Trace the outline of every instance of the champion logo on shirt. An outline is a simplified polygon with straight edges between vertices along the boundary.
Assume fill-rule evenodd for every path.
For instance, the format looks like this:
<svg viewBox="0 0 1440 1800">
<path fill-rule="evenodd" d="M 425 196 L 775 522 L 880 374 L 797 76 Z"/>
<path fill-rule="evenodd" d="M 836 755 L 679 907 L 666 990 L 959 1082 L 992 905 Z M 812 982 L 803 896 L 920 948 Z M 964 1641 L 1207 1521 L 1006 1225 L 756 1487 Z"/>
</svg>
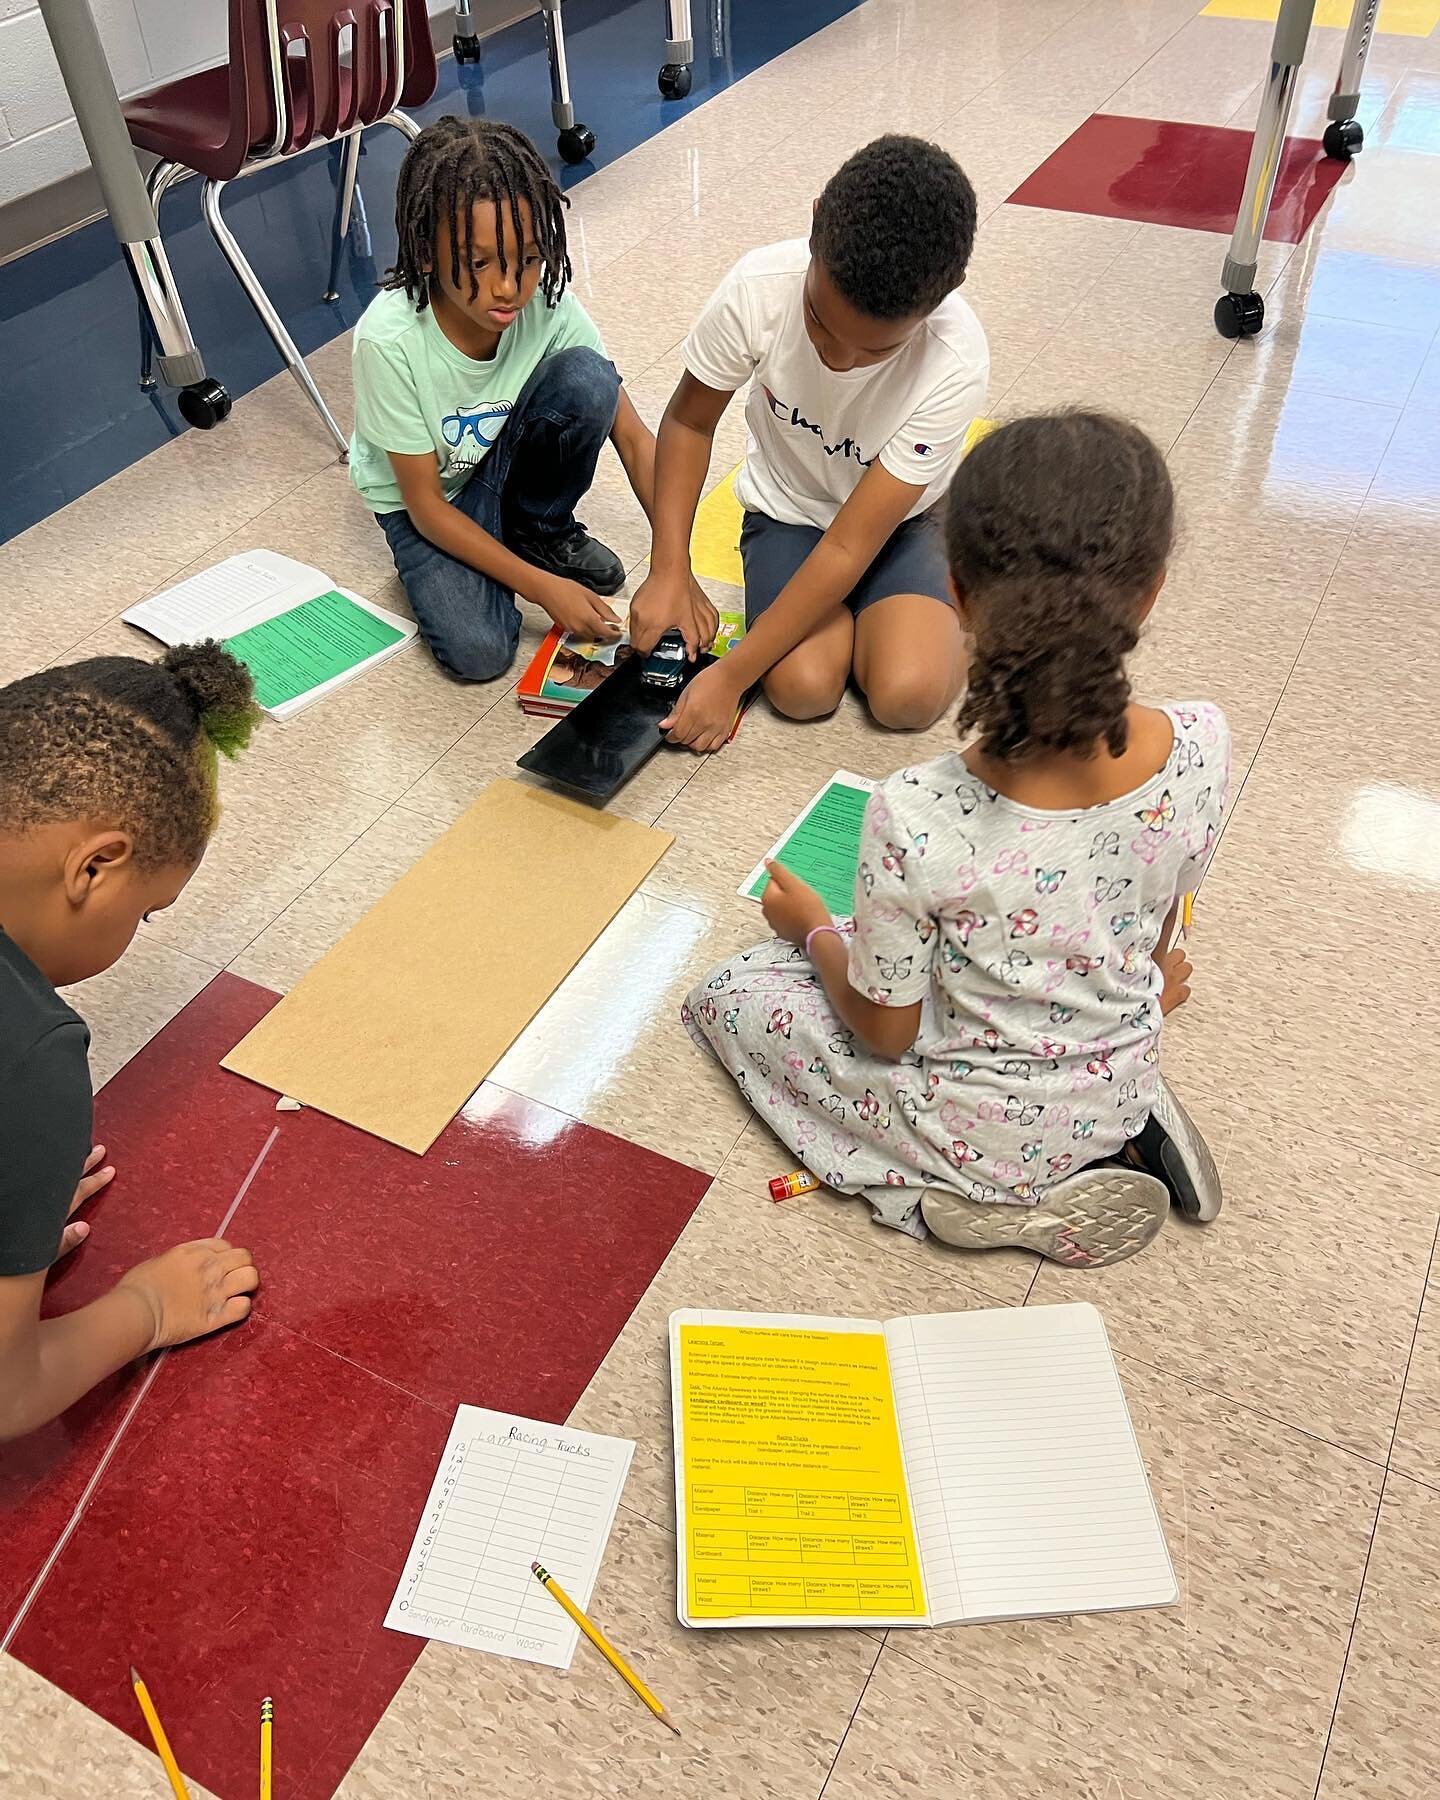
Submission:
<svg viewBox="0 0 1440 1800">
<path fill-rule="evenodd" d="M 858 444 L 848 435 L 841 443 L 833 445 L 827 441 L 823 427 L 808 420 L 798 409 L 781 401 L 768 386 L 761 386 L 772 415 L 780 422 L 812 433 L 819 439 L 827 457 L 838 457 L 855 460 L 860 467 L 869 467 L 874 458 L 864 456 Z"/>
<path fill-rule="evenodd" d="M 914 453 L 921 456 L 928 456 L 932 454 L 932 447 L 926 444 L 916 443 L 913 446 Z"/>
</svg>

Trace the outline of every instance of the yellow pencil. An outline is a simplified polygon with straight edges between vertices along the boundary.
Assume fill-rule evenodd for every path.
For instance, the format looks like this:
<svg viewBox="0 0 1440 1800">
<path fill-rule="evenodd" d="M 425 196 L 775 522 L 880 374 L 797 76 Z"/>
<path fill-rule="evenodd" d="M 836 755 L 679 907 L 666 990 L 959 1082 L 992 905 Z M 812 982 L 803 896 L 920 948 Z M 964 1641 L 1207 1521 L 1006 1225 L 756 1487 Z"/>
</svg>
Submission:
<svg viewBox="0 0 1440 1800">
<path fill-rule="evenodd" d="M 1194 908 L 1194 893 L 1185 893 L 1182 904 L 1182 933 L 1187 939 L 1192 927 Z"/>
<path fill-rule="evenodd" d="M 538 1561 L 532 1563 L 532 1572 L 586 1637 L 652 1712 L 678 1736 L 680 1730 L 657 1697 L 633 1671 L 597 1628 L 592 1624 L 543 1566 Z"/>
<path fill-rule="evenodd" d="M 260 1759 L 259 1786 L 260 1800 L 272 1800 L 272 1754 L 273 1700 L 268 1696 L 262 1700 L 260 1715 Z"/>
<path fill-rule="evenodd" d="M 177 1800 L 190 1800 L 189 1792 L 145 1684 L 133 1665 L 130 1672 L 133 1690 L 153 1741 L 156 1752 L 163 1766 Z"/>
</svg>

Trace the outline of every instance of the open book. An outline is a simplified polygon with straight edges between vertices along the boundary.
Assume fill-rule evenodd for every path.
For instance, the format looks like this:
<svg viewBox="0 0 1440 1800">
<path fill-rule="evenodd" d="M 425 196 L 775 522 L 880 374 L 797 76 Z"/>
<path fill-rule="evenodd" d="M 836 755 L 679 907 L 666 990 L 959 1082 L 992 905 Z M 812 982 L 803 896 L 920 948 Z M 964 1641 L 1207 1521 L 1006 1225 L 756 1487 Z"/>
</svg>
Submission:
<svg viewBox="0 0 1440 1800">
<path fill-rule="evenodd" d="M 689 1626 L 934 1625 L 1165 1605 L 1177 1599 L 1176 1580 L 1100 1314 L 1089 1303 L 868 1321 L 686 1310 L 671 1315 L 670 1338 L 676 1465 L 680 1621 Z"/>
<path fill-rule="evenodd" d="M 121 618 L 167 645 L 218 638 L 251 670 L 259 703 L 276 719 L 282 721 L 397 652 L 415 636 L 417 626 L 334 584 L 319 570 L 265 549 L 235 555 L 126 610 Z"/>
</svg>

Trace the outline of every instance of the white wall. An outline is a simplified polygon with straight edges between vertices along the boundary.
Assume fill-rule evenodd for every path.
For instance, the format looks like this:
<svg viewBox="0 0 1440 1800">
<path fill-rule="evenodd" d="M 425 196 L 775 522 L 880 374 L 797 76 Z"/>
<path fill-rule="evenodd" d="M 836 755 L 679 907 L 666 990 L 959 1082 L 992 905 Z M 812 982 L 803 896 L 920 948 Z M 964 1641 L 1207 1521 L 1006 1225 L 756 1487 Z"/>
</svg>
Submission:
<svg viewBox="0 0 1440 1800">
<path fill-rule="evenodd" d="M 35 0 L 0 0 L 0 204 L 31 192 L 87 166 L 87 158 Z M 227 50 L 228 0 L 90 0 L 117 86 L 123 98 L 223 59 Z M 429 0 L 432 13 L 443 11 L 448 0 Z"/>
</svg>

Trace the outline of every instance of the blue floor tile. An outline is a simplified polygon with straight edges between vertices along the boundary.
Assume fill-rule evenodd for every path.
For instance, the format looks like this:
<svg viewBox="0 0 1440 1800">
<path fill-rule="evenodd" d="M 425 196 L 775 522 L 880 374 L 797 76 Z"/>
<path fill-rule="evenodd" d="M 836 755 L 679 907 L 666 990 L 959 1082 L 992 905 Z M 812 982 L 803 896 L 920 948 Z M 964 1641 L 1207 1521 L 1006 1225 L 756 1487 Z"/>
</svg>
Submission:
<svg viewBox="0 0 1440 1800">
<path fill-rule="evenodd" d="M 166 389 L 147 396 L 138 389 L 138 327 L 134 296 L 107 220 L 101 220 L 0 268 L 0 410 L 9 447 L 26 446 L 0 463 L 0 542 L 14 536 L 186 429 Z M 593 159 L 573 169 L 560 163 L 552 121 L 542 25 L 538 15 L 487 38 L 479 66 L 442 61 L 438 94 L 420 113 L 422 121 L 450 112 L 492 113 L 524 128 L 550 157 L 567 190 L 859 3 L 849 0 L 696 0 L 694 88 L 684 101 L 664 101 L 655 84 L 665 42 L 662 0 L 568 0 L 564 14 L 576 116 L 597 134 Z M 360 185 L 368 201 L 369 254 L 361 254 L 365 234 L 353 229 L 335 303 L 321 300 L 328 268 L 334 152 L 321 150 L 233 186 L 225 195 L 226 216 L 302 352 L 309 353 L 353 326 L 394 254 L 393 191 L 404 143 L 397 132 L 377 129 L 367 133 Z M 162 231 L 192 329 L 211 372 L 237 397 L 278 373 L 280 360 L 198 216 L 199 183 L 187 180 L 172 188 L 163 208 Z"/>
</svg>

